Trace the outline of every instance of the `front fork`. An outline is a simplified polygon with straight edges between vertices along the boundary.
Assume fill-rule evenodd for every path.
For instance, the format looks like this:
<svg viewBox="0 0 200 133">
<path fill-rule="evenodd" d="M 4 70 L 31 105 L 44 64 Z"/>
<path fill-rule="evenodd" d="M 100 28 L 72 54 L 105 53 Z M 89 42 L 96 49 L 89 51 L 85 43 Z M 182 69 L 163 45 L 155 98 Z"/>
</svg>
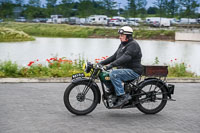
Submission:
<svg viewBox="0 0 200 133">
<path fill-rule="evenodd" d="M 93 81 L 91 78 L 88 83 L 89 84 L 85 86 L 83 90 L 82 94 L 86 95 L 89 90 L 89 89 L 92 85 Z"/>
</svg>

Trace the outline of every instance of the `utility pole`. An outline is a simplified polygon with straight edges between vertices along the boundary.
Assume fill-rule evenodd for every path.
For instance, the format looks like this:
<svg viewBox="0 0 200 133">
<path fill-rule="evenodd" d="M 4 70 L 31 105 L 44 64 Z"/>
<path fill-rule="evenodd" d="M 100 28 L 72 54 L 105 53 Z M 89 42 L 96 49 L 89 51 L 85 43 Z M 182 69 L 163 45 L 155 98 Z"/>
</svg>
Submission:
<svg viewBox="0 0 200 133">
<path fill-rule="evenodd" d="M 160 23 L 159 21 L 160 26 L 159 26 L 161 29 L 161 18 L 163 7 L 163 0 L 159 1 L 161 2 L 160 5 Z"/>
<path fill-rule="evenodd" d="M 120 15 L 120 5 L 121 3 L 119 1 L 118 6 L 118 15 Z"/>
</svg>

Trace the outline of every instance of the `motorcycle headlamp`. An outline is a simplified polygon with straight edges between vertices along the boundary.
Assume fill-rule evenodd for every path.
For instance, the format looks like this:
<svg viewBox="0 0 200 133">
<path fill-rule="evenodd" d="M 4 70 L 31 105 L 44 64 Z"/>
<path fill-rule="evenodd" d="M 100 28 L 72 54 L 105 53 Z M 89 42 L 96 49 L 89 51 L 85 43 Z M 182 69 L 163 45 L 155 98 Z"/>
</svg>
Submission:
<svg viewBox="0 0 200 133">
<path fill-rule="evenodd" d="M 88 73 L 90 72 L 93 67 L 93 65 L 89 62 L 88 61 L 85 65 L 85 72 Z"/>
</svg>

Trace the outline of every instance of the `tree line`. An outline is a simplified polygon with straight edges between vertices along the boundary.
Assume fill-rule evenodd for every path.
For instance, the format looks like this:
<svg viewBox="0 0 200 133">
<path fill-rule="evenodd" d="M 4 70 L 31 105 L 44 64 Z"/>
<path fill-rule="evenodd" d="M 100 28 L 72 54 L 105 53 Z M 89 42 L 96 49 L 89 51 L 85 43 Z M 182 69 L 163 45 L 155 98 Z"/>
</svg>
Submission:
<svg viewBox="0 0 200 133">
<path fill-rule="evenodd" d="M 146 7 L 147 3 L 147 0 L 126 0 L 128 4 L 125 8 L 121 8 L 120 3 L 118 3 L 114 0 L 57 0 L 46 0 L 46 4 L 44 5 L 41 4 L 41 0 L 28 0 L 28 4 L 23 0 L 0 0 L 0 18 L 15 18 L 21 16 L 23 16 L 29 19 L 36 18 L 49 18 L 53 14 L 59 14 L 64 16 L 62 17 L 70 17 L 74 16 L 81 17 L 87 17 L 94 14 L 99 15 L 106 15 L 110 17 L 119 15 L 126 17 L 139 17 L 143 18 L 149 16 L 165 17 L 169 17 L 184 18 L 182 17 L 191 18 L 200 18 L 200 13 L 198 13 L 198 9 L 200 5 L 197 0 L 155 0 L 152 6 L 147 9 Z"/>
</svg>

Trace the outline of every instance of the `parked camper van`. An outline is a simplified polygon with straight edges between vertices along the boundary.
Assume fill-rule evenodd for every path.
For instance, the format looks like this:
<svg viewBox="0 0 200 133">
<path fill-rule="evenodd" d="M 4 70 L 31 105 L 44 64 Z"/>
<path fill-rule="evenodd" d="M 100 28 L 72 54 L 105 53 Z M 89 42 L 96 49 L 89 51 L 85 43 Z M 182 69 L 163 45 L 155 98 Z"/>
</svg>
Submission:
<svg viewBox="0 0 200 133">
<path fill-rule="evenodd" d="M 146 23 L 149 24 L 150 24 L 150 26 L 158 27 L 161 26 L 165 27 L 169 27 L 171 23 L 170 24 L 170 19 L 168 18 L 152 17 L 148 17 L 147 19 L 146 17 Z"/>
<path fill-rule="evenodd" d="M 186 18 L 181 18 L 180 20 L 180 24 L 197 24 L 198 23 L 196 19 Z"/>
<path fill-rule="evenodd" d="M 72 25 L 77 24 L 75 25 L 80 25 L 80 18 L 76 17 L 71 17 L 70 16 L 69 21 L 68 23 Z"/>
<path fill-rule="evenodd" d="M 107 22 L 108 18 L 108 17 L 104 15 L 91 15 L 93 16 L 89 16 L 88 19 L 88 23 L 92 25 L 107 25 L 108 21 Z"/>
<path fill-rule="evenodd" d="M 18 18 L 14 20 L 17 22 L 25 22 L 28 21 L 24 18 L 26 17 L 18 17 Z"/>
<path fill-rule="evenodd" d="M 80 24 L 84 25 L 85 23 L 86 25 L 86 18 L 80 18 Z"/>
<path fill-rule="evenodd" d="M 128 21 L 133 21 L 139 23 L 143 22 L 141 18 L 128 18 Z"/>
<path fill-rule="evenodd" d="M 61 21 L 62 15 L 51 15 L 52 22 L 55 23 L 61 23 Z"/>
<path fill-rule="evenodd" d="M 147 17 L 145 21 L 146 21 L 147 24 L 153 23 L 155 21 L 160 21 L 160 17 Z"/>
</svg>

